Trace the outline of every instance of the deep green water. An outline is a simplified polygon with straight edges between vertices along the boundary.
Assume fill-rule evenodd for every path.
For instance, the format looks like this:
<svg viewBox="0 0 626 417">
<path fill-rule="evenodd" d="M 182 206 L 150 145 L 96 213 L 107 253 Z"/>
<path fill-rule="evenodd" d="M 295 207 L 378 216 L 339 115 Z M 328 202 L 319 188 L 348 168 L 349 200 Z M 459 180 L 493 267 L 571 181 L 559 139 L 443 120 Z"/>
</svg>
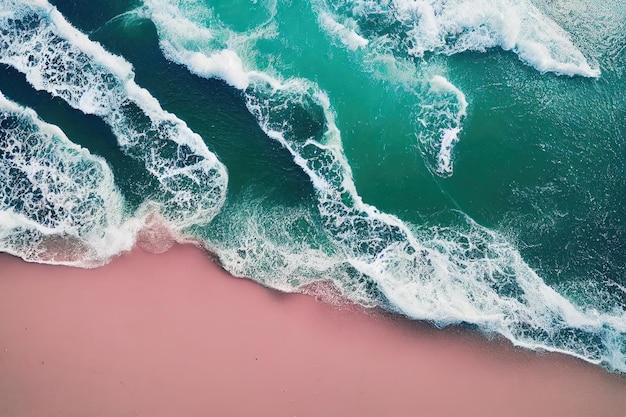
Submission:
<svg viewBox="0 0 626 417">
<path fill-rule="evenodd" d="M 486 332 L 497 332 L 525 347 L 564 351 L 621 372 L 626 372 L 626 85 L 626 6 L 617 0 L 599 3 L 590 0 L 515 2 L 488 0 L 413 1 L 233 0 L 57 1 L 0 0 L 0 102 L 0 177 L 6 186 L 0 189 L 0 249 L 33 261 L 87 265 L 100 264 L 133 245 L 135 234 L 148 212 L 158 211 L 177 233 L 200 241 L 219 256 L 226 270 L 284 291 L 302 291 L 308 283 L 329 278 L 346 297 L 441 325 L 466 322 Z M 59 238 L 77 247 L 68 258 L 42 249 Z M 70 164 L 67 155 L 74 143 L 90 151 Z M 101 176 L 110 176 L 116 186 L 102 186 Z"/>
</svg>

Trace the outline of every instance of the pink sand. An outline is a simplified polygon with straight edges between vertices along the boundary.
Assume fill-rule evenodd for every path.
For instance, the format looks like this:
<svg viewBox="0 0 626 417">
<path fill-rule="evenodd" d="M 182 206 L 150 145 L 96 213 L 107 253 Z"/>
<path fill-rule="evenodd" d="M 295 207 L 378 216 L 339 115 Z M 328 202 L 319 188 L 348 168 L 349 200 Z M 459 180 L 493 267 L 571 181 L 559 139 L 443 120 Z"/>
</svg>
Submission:
<svg viewBox="0 0 626 417">
<path fill-rule="evenodd" d="M 63 417 L 117 416 L 178 417 L 211 416 L 271 417 L 290 416 L 428 417 L 447 416 L 520 416 L 615 417 L 626 416 L 626 378 L 611 375 L 600 368 L 569 357 L 520 351 L 501 341 L 489 341 L 473 333 L 457 329 L 443 331 L 378 314 L 367 314 L 355 307 L 341 309 L 321 303 L 308 296 L 278 294 L 247 280 L 233 278 L 218 268 L 197 248 L 179 245 L 158 256 L 138 250 L 98 269 L 88 270 L 28 264 L 7 255 L 0 255 L 0 417 L 48 416 Z"/>
</svg>

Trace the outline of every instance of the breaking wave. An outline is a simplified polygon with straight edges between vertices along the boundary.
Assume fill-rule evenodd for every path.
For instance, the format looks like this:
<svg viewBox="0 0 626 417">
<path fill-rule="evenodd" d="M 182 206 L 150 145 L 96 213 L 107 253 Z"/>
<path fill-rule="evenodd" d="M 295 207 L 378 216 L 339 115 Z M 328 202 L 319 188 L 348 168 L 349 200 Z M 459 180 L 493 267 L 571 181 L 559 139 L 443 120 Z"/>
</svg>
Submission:
<svg viewBox="0 0 626 417">
<path fill-rule="evenodd" d="M 208 150 L 201 137 L 190 130 L 183 121 L 164 111 L 156 99 L 135 83 L 131 65 L 120 57 L 111 54 L 70 25 L 58 11 L 45 0 L 6 0 L 4 10 L 0 17 L 0 62 L 11 66 L 22 72 L 33 87 L 64 99 L 73 107 L 86 113 L 99 116 L 109 125 L 116 137 L 119 145 L 126 154 L 142 162 L 147 170 L 159 182 L 159 188 L 149 197 L 162 206 L 161 213 L 176 229 L 181 231 L 193 225 L 209 223 L 219 211 L 225 200 L 227 184 L 227 171 L 215 155 Z"/>
<path fill-rule="evenodd" d="M 29 261 L 87 266 L 94 266 L 105 262 L 122 251 L 129 250 L 135 242 L 135 234 L 141 224 L 140 220 L 130 220 L 125 210 L 124 200 L 115 185 L 113 175 L 106 162 L 71 142 L 58 127 L 42 122 L 33 111 L 22 107 L 8 100 L 0 92 L 0 209 L 0 251 L 10 253 Z"/>
<path fill-rule="evenodd" d="M 258 67 L 248 53 L 247 42 L 265 35 L 274 36 L 271 19 L 243 34 L 230 29 L 208 9 L 208 26 L 195 22 L 176 4 L 160 0 L 147 0 L 145 13 L 156 25 L 165 55 L 200 77 L 219 77 L 244 93 L 247 106 L 269 138 L 278 142 L 291 153 L 294 161 L 309 177 L 315 189 L 322 228 L 330 242 L 333 262 L 343 260 L 342 268 L 324 268 L 347 297 L 369 304 L 377 304 L 416 319 L 430 320 L 441 326 L 463 322 L 475 324 L 485 331 L 500 333 L 517 345 L 566 353 L 621 371 L 626 370 L 626 313 L 622 310 L 603 312 L 574 304 L 551 288 L 525 263 L 516 249 L 504 236 L 479 225 L 461 213 L 456 214 L 455 227 L 420 227 L 408 224 L 363 202 L 356 189 L 328 95 L 314 82 L 301 78 L 281 77 L 279 69 Z M 536 66 L 540 71 L 597 76 L 561 31 L 550 21 L 533 15 L 533 10 L 526 4 L 527 9 L 514 8 L 526 19 L 539 19 L 510 39 L 497 31 L 497 19 L 452 34 L 451 42 L 419 48 L 415 41 L 407 55 L 421 56 L 428 50 L 439 53 L 453 53 L 478 48 L 472 41 L 489 35 L 482 48 L 497 46 L 515 51 L 521 59 Z M 429 77 L 424 90 L 437 98 L 420 97 L 421 109 L 416 119 L 426 127 L 427 136 L 419 139 L 420 146 L 430 159 L 431 168 L 444 176 L 451 173 L 451 154 L 467 104 L 462 93 L 444 77 Z M 389 34 L 403 23 L 402 16 L 413 16 L 413 28 L 418 5 L 435 7 L 424 2 L 351 2 L 349 12 L 347 3 L 336 2 L 332 16 L 349 13 L 352 20 L 334 24 L 328 15 L 320 17 L 326 29 L 355 53 L 382 41 L 376 17 L 395 20 L 385 29 Z M 238 274 L 264 276 L 265 252 L 228 250 L 225 265 Z M 314 270 L 318 257 L 293 256 L 288 245 L 274 247 L 284 265 L 277 271 L 305 271 L 307 266 Z M 280 282 L 264 282 L 278 288 L 299 288 L 288 273 Z M 549 50 L 542 64 L 530 55 L 530 44 Z M 548 30 L 553 31 L 544 43 L 539 42 Z M 537 37 L 533 43 L 525 38 L 529 33 Z M 436 118 L 439 114 L 446 116 L 444 124 Z M 451 14 L 458 2 L 449 2 Z M 375 22 L 366 30 L 364 21 Z M 549 51 L 565 46 L 565 51 Z M 444 39 L 451 36 L 446 29 Z M 440 4 L 439 14 L 445 14 Z"/>
<path fill-rule="evenodd" d="M 552 72 L 560 75 L 598 77 L 601 70 L 592 66 L 572 41 L 569 34 L 528 0 L 523 1 L 495 0 L 394 0 L 387 1 L 367 0 L 349 1 L 345 0 L 318 0 L 317 4 L 329 9 L 338 19 L 349 22 L 357 34 L 373 44 L 380 45 L 395 55 L 423 58 L 427 53 L 451 55 L 468 51 L 484 52 L 495 47 L 514 52 L 525 63 L 542 72 Z"/>
</svg>

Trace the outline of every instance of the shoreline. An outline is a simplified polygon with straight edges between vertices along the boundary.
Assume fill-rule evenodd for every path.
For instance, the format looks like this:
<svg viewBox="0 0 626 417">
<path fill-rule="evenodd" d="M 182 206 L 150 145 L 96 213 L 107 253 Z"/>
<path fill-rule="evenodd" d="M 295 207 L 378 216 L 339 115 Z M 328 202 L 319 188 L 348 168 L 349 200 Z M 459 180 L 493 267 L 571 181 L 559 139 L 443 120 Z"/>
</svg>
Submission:
<svg viewBox="0 0 626 417">
<path fill-rule="evenodd" d="M 438 329 L 427 323 L 414 322 L 400 316 L 349 305 L 333 305 L 317 301 L 311 295 L 279 293 L 249 280 L 232 277 L 198 247 L 177 244 L 162 254 L 150 254 L 138 248 L 100 268 L 84 269 L 28 263 L 4 253 L 0 258 L 0 416 L 164 416 L 394 416 L 519 416 L 616 417 L 626 410 L 626 378 L 576 358 L 557 353 L 541 353 L 517 348 L 500 336 L 492 338 L 461 327 Z"/>
</svg>

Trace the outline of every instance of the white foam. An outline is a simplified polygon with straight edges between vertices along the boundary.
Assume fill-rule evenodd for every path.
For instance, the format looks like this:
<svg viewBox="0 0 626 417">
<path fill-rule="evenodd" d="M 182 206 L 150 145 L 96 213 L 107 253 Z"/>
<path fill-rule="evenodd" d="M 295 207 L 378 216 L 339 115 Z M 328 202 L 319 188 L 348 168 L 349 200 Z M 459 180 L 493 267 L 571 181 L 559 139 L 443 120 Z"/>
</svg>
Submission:
<svg viewBox="0 0 626 417">
<path fill-rule="evenodd" d="M 417 117 L 420 124 L 416 134 L 420 151 L 428 167 L 435 173 L 443 177 L 447 177 L 453 174 L 453 148 L 459 140 L 463 119 L 465 118 L 468 104 L 463 93 L 444 77 L 438 75 L 431 78 L 428 83 L 428 89 L 421 94 L 425 98 Z"/>
<path fill-rule="evenodd" d="M 421 57 L 427 52 L 446 54 L 454 54 L 466 51 L 484 51 L 496 47 L 516 53 L 522 61 L 542 72 L 551 72 L 562 75 L 596 77 L 600 76 L 600 70 L 591 66 L 585 57 L 573 43 L 567 33 L 529 1 L 490 0 L 393 0 L 382 2 L 371 0 L 361 0 L 353 1 L 337 0 L 329 2 L 331 9 L 359 22 L 382 20 L 385 24 L 372 30 L 366 38 L 371 42 L 376 38 L 385 39 L 395 54 Z"/>
<path fill-rule="evenodd" d="M 212 78 L 220 78 L 235 88 L 243 90 L 247 88 L 250 82 L 248 73 L 244 70 L 242 61 L 235 52 L 227 49 L 218 51 L 208 56 L 201 53 L 184 50 L 174 47 L 167 41 L 162 41 L 161 46 L 166 56 L 171 60 L 177 62 L 184 62 L 192 73 L 203 77 Z"/>
<path fill-rule="evenodd" d="M 142 12 L 154 22 L 160 35 L 160 46 L 166 57 L 172 61 L 187 66 L 191 72 L 202 77 L 218 78 L 238 89 L 246 89 L 250 83 L 250 77 L 261 76 L 254 68 L 254 58 L 247 55 L 255 55 L 249 50 L 258 39 L 276 36 L 274 24 L 272 19 L 276 10 L 276 1 L 271 1 L 266 5 L 269 10 L 268 20 L 261 22 L 258 27 L 243 33 L 238 33 L 225 26 L 215 15 L 214 11 L 200 2 L 189 2 L 184 5 L 185 11 L 167 0 L 144 0 L 146 8 Z M 199 21 L 210 24 L 211 28 L 201 25 Z"/>
<path fill-rule="evenodd" d="M 328 129 L 320 142 L 309 140 L 299 142 L 276 114 L 275 108 L 290 107 L 307 101 L 298 96 L 314 88 L 310 85 L 272 101 L 273 90 L 259 91 L 262 99 L 249 95 L 249 107 L 269 136 L 282 144 L 294 155 L 294 160 L 309 176 L 317 191 L 320 211 L 327 231 L 353 267 L 374 281 L 390 303 L 390 307 L 412 318 L 433 321 L 440 325 L 464 322 L 480 325 L 484 330 L 497 332 L 524 346 L 566 352 L 621 370 L 625 364 L 611 360 L 615 353 L 608 340 L 626 331 L 625 313 L 599 315 L 592 311 L 583 311 L 547 286 L 522 259 L 518 251 L 501 236 L 470 221 L 466 231 L 441 228 L 414 231 L 399 219 L 364 203 L 358 195 L 352 179 L 349 166 L 343 155 L 339 133 L 325 95 L 319 91 L 313 94 L 314 102 L 324 109 Z M 605 346 L 592 351 L 582 337 L 602 337 Z"/>
<path fill-rule="evenodd" d="M 354 184 L 350 167 L 343 152 L 340 132 L 335 123 L 328 97 L 316 84 L 307 80 L 292 78 L 285 81 L 253 68 L 243 71 L 246 76 L 245 93 L 248 108 L 266 134 L 290 152 L 294 161 L 309 177 L 315 188 L 321 220 L 336 257 L 350 264 L 341 273 L 332 268 L 325 270 L 350 298 L 380 301 L 386 307 L 415 319 L 430 320 L 440 325 L 463 322 L 475 323 L 486 331 L 498 332 L 521 346 L 564 352 L 621 371 L 626 370 L 623 345 L 626 332 L 626 312 L 601 313 L 577 306 L 546 285 L 522 259 L 518 251 L 502 236 L 479 225 L 462 215 L 453 223 L 467 226 L 420 228 L 410 225 L 363 202 Z M 462 93 L 443 77 L 431 77 L 426 88 L 436 99 L 422 104 L 430 107 L 429 117 L 445 117 L 451 124 L 434 123 L 424 119 L 424 126 L 437 126 L 439 135 L 431 135 L 427 144 L 435 149 L 435 165 L 444 172 L 451 167 L 452 146 L 457 141 L 460 122 L 466 111 L 467 103 Z M 248 263 L 227 248 L 219 254 L 227 259 L 226 266 L 242 274 L 266 276 L 254 263 L 260 258 L 281 259 L 278 263 L 271 261 L 267 268 L 294 273 L 308 274 L 306 265 L 290 265 L 290 262 L 318 262 L 318 257 L 294 257 L 289 246 L 271 245 L 272 253 L 255 256 Z M 501 19 L 465 32 L 438 31 L 460 35 L 454 43 L 427 46 L 441 52 L 487 47 L 495 38 L 503 48 L 517 48 L 519 36 L 496 26 L 506 20 Z M 356 1 L 353 15 L 387 12 L 381 4 L 391 7 L 411 22 L 433 9 L 425 31 L 430 33 L 439 29 L 443 6 L 441 2 L 371 2 Z M 292 123 L 304 114 L 314 118 L 323 113 L 324 131 L 311 137 L 299 137 Z M 240 228 L 253 241 L 244 245 L 252 253 L 258 251 L 255 230 L 266 228 L 253 222 L 252 226 Z M 168 27 L 158 25 L 161 38 L 173 43 L 178 34 L 168 33 Z M 192 51 L 213 59 L 221 48 Z M 277 281 L 276 276 L 265 284 L 285 289 L 285 281 Z M 180 62 L 198 74 L 197 67 L 179 55 Z M 367 45 L 382 51 L 384 42 L 379 39 Z M 414 52 L 428 44 L 412 42 Z M 578 73 L 584 72 L 584 65 L 575 63 Z M 478 19 L 479 12 L 470 14 L 469 19 Z M 494 36 L 489 32 L 494 28 L 501 31 Z M 280 233 L 272 230 L 264 239 Z M 515 13 L 514 9 L 504 8 L 506 13 Z M 465 22 L 459 17 L 452 24 Z M 375 295 L 382 292 L 384 302 Z M 447 2 L 453 7 L 459 2 Z"/>
<path fill-rule="evenodd" d="M 217 223 L 211 230 L 209 247 L 210 251 L 218 254 L 222 266 L 235 276 L 250 278 L 266 286 L 286 292 L 300 291 L 321 280 L 333 279 L 333 285 L 340 294 L 349 294 L 354 301 L 367 305 L 373 305 L 372 300 L 367 294 L 365 288 L 350 282 L 348 267 L 331 241 L 323 239 L 323 235 L 313 234 L 306 232 L 316 228 L 317 219 L 315 213 L 311 212 L 315 208 L 301 207 L 266 206 L 263 201 L 247 196 L 234 210 L 223 212 L 219 219 L 226 222 L 227 226 Z"/>
<path fill-rule="evenodd" d="M 624 40 L 623 34 L 626 30 L 626 4 L 621 0 L 590 1 L 586 0 L 535 0 L 534 4 L 544 13 L 566 30 L 580 46 L 586 56 L 590 56 L 593 60 L 602 62 L 602 67 L 608 70 L 614 70 L 620 67 L 620 57 L 623 56 Z"/>
<path fill-rule="evenodd" d="M 365 8 L 358 13 L 351 12 L 352 8 L 358 10 L 360 5 L 348 2 L 335 2 L 329 6 L 326 1 L 314 0 L 313 5 L 321 26 L 332 36 L 341 36 L 340 32 L 332 24 L 326 23 L 330 19 L 335 22 L 346 22 L 352 32 L 362 40 L 358 47 L 363 50 L 361 67 L 366 71 L 385 82 L 400 85 L 406 92 L 415 96 L 415 115 L 414 126 L 419 150 L 427 168 L 434 174 L 446 178 L 453 174 L 453 146 L 458 142 L 467 105 L 464 94 L 442 75 L 445 71 L 434 66 L 416 65 L 403 48 L 408 48 L 408 54 L 422 56 L 425 51 L 424 44 L 418 47 L 415 43 L 405 44 L 398 41 L 399 36 L 386 27 L 377 28 L 383 33 L 368 39 L 357 33 L 363 31 L 359 28 L 359 14 L 376 17 L 385 16 L 390 19 L 395 19 L 398 13 L 409 13 L 406 7 L 397 13 L 392 13 L 388 4 L 368 2 L 360 7 Z M 431 33 L 438 27 L 435 19 L 422 11 L 424 4 L 411 2 L 410 6 L 421 13 L 419 24 L 413 25 L 409 32 L 419 31 Z M 372 26 L 375 19 L 360 21 L 365 26 Z M 393 25 L 390 20 L 385 25 Z M 422 48 L 418 53 L 415 48 Z"/>
<path fill-rule="evenodd" d="M 86 266 L 94 266 L 105 262 L 112 257 L 131 248 L 141 221 L 129 219 L 125 212 L 124 200 L 114 183 L 113 174 L 103 159 L 72 143 L 58 127 L 44 123 L 38 118 L 34 111 L 22 107 L 8 100 L 0 92 L 0 181 L 3 185 L 0 189 L 0 251 L 10 253 L 30 261 Z"/>
<path fill-rule="evenodd" d="M 354 50 L 365 47 L 369 42 L 369 41 L 356 33 L 355 28 L 356 24 L 353 19 L 349 19 L 344 23 L 339 23 L 333 15 L 325 11 L 321 11 L 317 16 L 321 26 L 325 27 L 329 32 L 335 36 L 345 45 L 350 49 Z"/>
<path fill-rule="evenodd" d="M 198 52 L 204 50 L 215 50 L 215 48 L 224 46 L 221 40 L 226 36 L 216 35 L 211 29 L 196 24 L 185 16 L 177 6 L 166 1 L 154 0 L 145 1 L 146 8 L 142 9 L 142 16 L 152 19 L 160 33 L 167 32 L 169 37 L 161 36 L 160 46 L 165 55 L 169 60 L 179 63 L 185 63 L 192 72 L 200 76 L 212 78 L 220 78 L 236 88 L 245 89 L 249 81 L 242 62 L 238 55 L 227 49 L 219 49 L 210 55 Z M 212 13 L 210 9 L 206 9 L 197 19 L 211 19 Z M 193 14 L 199 14 L 198 10 L 194 7 Z"/>
<path fill-rule="evenodd" d="M 86 113 L 98 115 L 109 124 L 123 150 L 144 163 L 146 168 L 160 182 L 160 188 L 151 198 L 161 203 L 163 213 L 179 231 L 196 224 L 206 224 L 218 213 L 225 199 L 227 182 L 227 170 L 208 149 L 200 137 L 189 129 L 184 122 L 162 109 L 157 100 L 135 83 L 131 65 L 121 58 L 111 54 L 71 26 L 57 10 L 45 1 L 8 0 L 7 9 L 12 12 L 1 19 L 0 62 L 11 65 L 24 74 L 33 87 L 63 98 L 72 106 Z M 27 23 L 27 30 L 20 24 Z"/>
</svg>

